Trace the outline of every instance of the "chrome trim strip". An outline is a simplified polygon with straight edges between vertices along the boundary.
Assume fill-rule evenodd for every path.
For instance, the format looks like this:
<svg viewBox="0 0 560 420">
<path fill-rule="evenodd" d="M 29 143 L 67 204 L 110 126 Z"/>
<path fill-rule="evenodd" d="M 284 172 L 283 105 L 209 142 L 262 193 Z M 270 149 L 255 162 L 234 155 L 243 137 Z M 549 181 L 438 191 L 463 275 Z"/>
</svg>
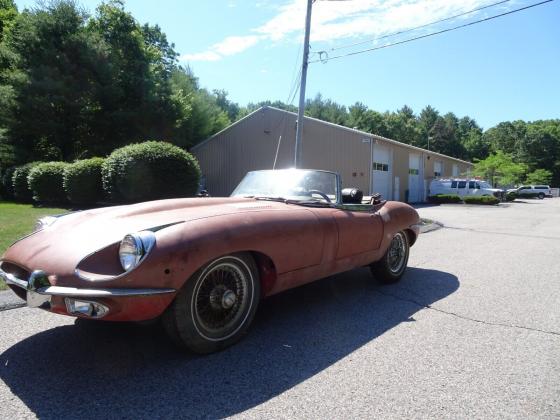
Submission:
<svg viewBox="0 0 560 420">
<path fill-rule="evenodd" d="M 0 268 L 0 277 L 6 284 L 10 284 L 27 290 L 27 286 L 28 282 L 24 280 L 19 279 L 9 273 L 7 273 Z"/>
<path fill-rule="evenodd" d="M 96 298 L 110 297 L 146 296 L 173 293 L 177 290 L 168 288 L 154 289 L 124 289 L 120 288 L 110 289 L 81 289 L 70 287 L 54 286 L 40 287 L 34 290 L 30 288 L 28 282 L 17 278 L 11 274 L 7 273 L 0 268 L 0 278 L 7 283 L 32 292 L 42 295 L 73 297 L 98 297 Z"/>
<path fill-rule="evenodd" d="M 116 297 L 139 296 L 146 296 L 162 294 L 173 293 L 177 290 L 173 289 L 81 289 L 69 287 L 52 286 L 35 290 L 37 293 L 54 296 L 77 297 Z"/>
</svg>

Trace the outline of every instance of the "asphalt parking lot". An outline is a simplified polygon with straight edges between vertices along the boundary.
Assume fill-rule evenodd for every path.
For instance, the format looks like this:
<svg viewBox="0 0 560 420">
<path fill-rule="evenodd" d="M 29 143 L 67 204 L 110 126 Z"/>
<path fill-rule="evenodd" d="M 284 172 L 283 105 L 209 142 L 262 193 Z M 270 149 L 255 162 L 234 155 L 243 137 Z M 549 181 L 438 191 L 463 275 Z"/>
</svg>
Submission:
<svg viewBox="0 0 560 420">
<path fill-rule="evenodd" d="M 199 357 L 178 353 L 158 327 L 119 325 L 74 325 L 74 319 L 25 308 L 0 311 L 0 418 L 201 418 L 233 417 L 246 418 L 560 418 L 560 198 L 509 203 L 496 207 L 453 205 L 419 207 L 420 216 L 441 222 L 445 227 L 422 235 L 411 251 L 409 268 L 400 284 L 379 287 L 364 268 L 326 279 L 263 301 L 250 334 L 241 343 L 219 354 Z"/>
</svg>

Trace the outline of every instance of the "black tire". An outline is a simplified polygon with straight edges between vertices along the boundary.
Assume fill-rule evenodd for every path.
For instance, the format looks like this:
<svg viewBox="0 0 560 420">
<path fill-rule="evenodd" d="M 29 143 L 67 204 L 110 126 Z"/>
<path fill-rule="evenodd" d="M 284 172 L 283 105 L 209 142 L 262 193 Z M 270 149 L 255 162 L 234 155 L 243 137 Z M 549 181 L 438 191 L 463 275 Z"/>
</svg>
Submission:
<svg viewBox="0 0 560 420">
<path fill-rule="evenodd" d="M 392 240 L 387 250 L 382 259 L 371 264 L 370 267 L 371 272 L 377 281 L 384 284 L 390 284 L 398 282 L 404 273 L 406 269 L 409 256 L 409 248 L 410 250 L 408 236 L 403 230 L 394 235 Z"/>
<path fill-rule="evenodd" d="M 180 346 L 196 353 L 205 354 L 221 350 L 240 340 L 246 333 L 255 315 L 260 297 L 260 284 L 257 267 L 251 255 L 247 253 L 237 253 L 218 258 L 198 270 L 185 284 L 173 302 L 163 315 L 162 319 L 165 330 L 173 341 Z"/>
<path fill-rule="evenodd" d="M 538 194 L 538 199 L 542 200 L 543 199 L 545 198 L 544 192 L 543 194 L 542 192 Z"/>
</svg>

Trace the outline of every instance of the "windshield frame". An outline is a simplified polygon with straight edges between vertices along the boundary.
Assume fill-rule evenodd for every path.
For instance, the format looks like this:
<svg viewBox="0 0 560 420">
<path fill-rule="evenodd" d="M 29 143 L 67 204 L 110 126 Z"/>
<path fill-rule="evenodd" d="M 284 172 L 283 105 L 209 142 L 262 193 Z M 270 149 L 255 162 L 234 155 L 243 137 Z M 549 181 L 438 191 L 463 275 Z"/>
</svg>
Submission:
<svg viewBox="0 0 560 420">
<path fill-rule="evenodd" d="M 337 172 L 325 170 L 315 169 L 306 169 L 287 168 L 285 169 L 267 169 L 251 171 L 247 172 L 243 178 L 232 192 L 229 197 L 244 196 L 239 194 L 233 195 L 245 179 L 247 177 L 251 174 L 262 172 L 282 172 L 291 171 L 314 172 L 320 172 L 334 175 L 336 180 L 335 185 L 336 190 L 335 193 L 335 201 L 332 201 L 332 204 L 336 205 L 340 205 L 342 202 L 342 188 L 341 177 Z M 292 203 L 297 204 L 297 200 L 288 200 Z"/>
</svg>

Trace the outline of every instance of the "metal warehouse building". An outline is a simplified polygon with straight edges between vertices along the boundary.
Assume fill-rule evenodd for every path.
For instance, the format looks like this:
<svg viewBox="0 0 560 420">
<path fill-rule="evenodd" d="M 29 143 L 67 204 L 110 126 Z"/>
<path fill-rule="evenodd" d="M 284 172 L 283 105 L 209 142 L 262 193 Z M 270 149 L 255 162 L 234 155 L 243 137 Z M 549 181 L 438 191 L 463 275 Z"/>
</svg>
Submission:
<svg viewBox="0 0 560 420">
<path fill-rule="evenodd" d="M 302 168 L 331 170 L 341 173 L 343 186 L 360 188 L 366 196 L 378 192 L 388 199 L 412 202 L 425 201 L 430 180 L 436 177 L 453 177 L 469 173 L 472 167 L 471 163 L 398 142 L 390 139 L 312 118 L 305 117 L 303 129 L 302 152 Z M 293 167 L 297 114 L 270 107 L 262 107 L 203 142 L 193 147 L 191 151 L 199 160 L 205 185 L 212 196 L 228 196 L 248 171 L 274 168 L 279 169 Z"/>
</svg>

